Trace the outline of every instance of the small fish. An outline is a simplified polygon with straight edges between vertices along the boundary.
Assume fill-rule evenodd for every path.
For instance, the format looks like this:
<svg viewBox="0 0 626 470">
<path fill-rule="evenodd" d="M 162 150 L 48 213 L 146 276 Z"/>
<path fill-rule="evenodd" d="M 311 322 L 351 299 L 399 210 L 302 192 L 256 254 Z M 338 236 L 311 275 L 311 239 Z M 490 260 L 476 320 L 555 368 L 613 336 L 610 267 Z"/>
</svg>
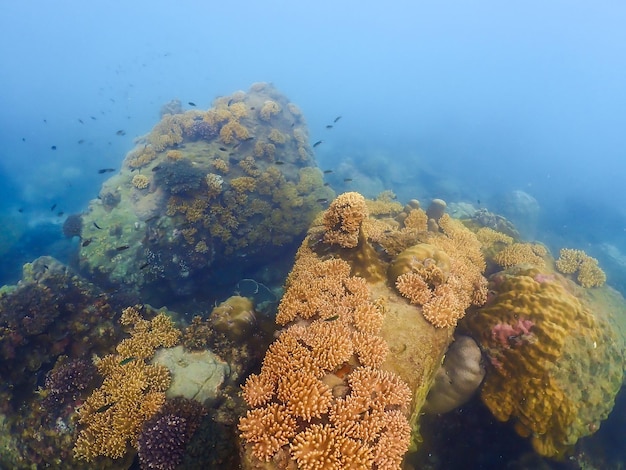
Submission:
<svg viewBox="0 0 626 470">
<path fill-rule="evenodd" d="M 142 270 L 146 268 L 151 264 L 147 262 L 148 263 L 145 263 L 139 267 L 139 270 Z"/>
<path fill-rule="evenodd" d="M 115 133 L 117 134 L 115 135 L 122 136 L 126 135 L 126 132 L 123 130 L 119 130 Z"/>
<path fill-rule="evenodd" d="M 222 151 L 227 151 L 228 149 L 224 147 L 219 147 L 219 150 Z"/>
<path fill-rule="evenodd" d="M 113 168 L 103 168 L 98 170 L 98 174 L 103 174 L 109 172 L 113 172 L 116 170 Z"/>
<path fill-rule="evenodd" d="M 151 171 L 154 172 L 155 172 L 161 169 L 162 168 L 158 165 L 154 166 L 156 167 L 153 167 Z"/>
<path fill-rule="evenodd" d="M 331 129 L 335 126 L 332 125 L 326 125 L 326 129 Z"/>
<path fill-rule="evenodd" d="M 52 145 L 51 148 L 51 150 L 57 150 L 57 146 L 56 145 Z"/>
<path fill-rule="evenodd" d="M 195 103 L 190 101 L 189 103 L 188 101 L 188 105 L 195 107 L 196 105 Z"/>
<path fill-rule="evenodd" d="M 312 147 L 314 148 L 318 146 L 324 142 L 322 140 L 318 140 L 320 141 L 315 142 Z"/>
<path fill-rule="evenodd" d="M 95 227 L 96 228 L 100 230 L 102 230 L 102 226 L 101 228 L 94 220 L 93 224 Z"/>
<path fill-rule="evenodd" d="M 324 320 L 324 321 L 329 322 L 337 320 L 339 317 L 339 315 L 337 314 L 335 315 L 334 315 L 325 319 Z"/>
<path fill-rule="evenodd" d="M 250 110 L 254 111 L 256 109 L 253 105 L 251 108 L 250 106 Z"/>
<path fill-rule="evenodd" d="M 104 405 L 95 410 L 95 413 L 101 413 L 106 411 L 114 405 L 116 403 L 111 403 Z"/>
<path fill-rule="evenodd" d="M 316 202 L 321 204 L 325 204 L 328 203 L 328 199 L 326 198 L 318 198 Z"/>
<path fill-rule="evenodd" d="M 82 247 L 86 247 L 90 245 L 93 239 L 91 238 L 87 239 L 85 239 L 81 244 Z"/>
<path fill-rule="evenodd" d="M 49 266 L 44 264 L 43 266 L 44 270 L 48 270 L 49 268 Z"/>
<path fill-rule="evenodd" d="M 79 144 L 83 144 L 84 143 L 84 139 L 80 139 L 77 143 Z"/>
<path fill-rule="evenodd" d="M 97 120 L 97 118 L 93 116 L 91 116 L 89 117 L 93 120 Z"/>
<path fill-rule="evenodd" d="M 47 119 L 43 119 L 43 122 L 47 124 Z"/>
<path fill-rule="evenodd" d="M 343 117 L 340 115 L 338 116 L 334 119 L 333 123 L 336 123 Z"/>
<path fill-rule="evenodd" d="M 53 204 L 50 208 L 51 213 L 53 210 L 54 212 L 54 210 L 57 206 L 56 202 L 55 204 Z"/>
<path fill-rule="evenodd" d="M 134 357 L 129 357 L 120 361 L 119 365 L 123 366 L 131 362 L 137 358 Z"/>
<path fill-rule="evenodd" d="M 232 98 L 227 102 L 227 106 L 231 106 L 231 104 L 232 104 L 234 100 Z"/>
<path fill-rule="evenodd" d="M 115 250 L 118 251 L 122 251 L 126 250 L 131 247 L 128 245 L 123 245 L 116 247 Z"/>
<path fill-rule="evenodd" d="M 62 217 L 64 214 L 64 212 L 63 211 L 59 211 L 57 214 L 58 217 Z"/>
<path fill-rule="evenodd" d="M 323 186 L 327 187 L 331 185 L 329 184 L 331 183 L 325 182 Z"/>
<path fill-rule="evenodd" d="M 159 218 L 160 216 L 158 215 L 154 215 L 150 217 L 143 222 L 148 223 Z"/>
<path fill-rule="evenodd" d="M 24 210 L 21 206 L 19 209 L 18 207 L 18 212 L 21 213 L 25 212 L 24 211 Z"/>
<path fill-rule="evenodd" d="M 25 142 L 26 140 L 26 138 L 24 137 L 22 137 L 22 141 Z"/>
<path fill-rule="evenodd" d="M 477 204 L 480 205 L 481 203 L 480 199 L 477 199 Z"/>
<path fill-rule="evenodd" d="M 276 165 L 284 165 L 285 162 L 280 160 L 278 160 L 274 162 Z"/>
<path fill-rule="evenodd" d="M 347 182 L 351 182 L 354 180 L 351 178 L 344 178 L 344 180 L 342 181 Z"/>
<path fill-rule="evenodd" d="M 83 120 L 82 119 L 78 119 L 78 122 L 82 124 L 84 124 Z"/>
<path fill-rule="evenodd" d="M 325 170 L 322 172 L 325 174 L 329 174 L 333 173 L 333 170 L 329 169 Z"/>
</svg>

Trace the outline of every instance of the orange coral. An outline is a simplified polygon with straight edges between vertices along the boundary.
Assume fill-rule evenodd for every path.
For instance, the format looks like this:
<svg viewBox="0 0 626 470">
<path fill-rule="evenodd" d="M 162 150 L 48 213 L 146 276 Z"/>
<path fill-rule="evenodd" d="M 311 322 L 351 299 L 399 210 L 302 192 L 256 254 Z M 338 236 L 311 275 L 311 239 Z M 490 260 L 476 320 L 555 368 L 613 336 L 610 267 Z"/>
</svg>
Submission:
<svg viewBox="0 0 626 470">
<path fill-rule="evenodd" d="M 138 174 L 133 176 L 131 182 L 134 187 L 138 189 L 144 189 L 148 187 L 150 181 L 148 177 L 144 175 Z"/>
<path fill-rule="evenodd" d="M 361 225 L 368 214 L 366 205 L 363 196 L 356 192 L 348 192 L 340 195 L 333 201 L 323 215 L 323 223 L 325 228 L 324 239 L 325 242 L 333 245 L 338 245 L 345 248 L 353 248 L 357 246 Z"/>
<path fill-rule="evenodd" d="M 164 366 L 149 364 L 145 361 L 153 356 L 156 348 L 173 346 L 179 341 L 180 331 L 174 328 L 172 321 L 162 312 L 149 321 L 142 318 L 137 308 L 129 307 L 123 311 L 120 321 L 123 325 L 132 325 L 131 337 L 123 340 L 117 347 L 117 354 L 108 355 L 96 362 L 97 369 L 104 377 L 103 384 L 88 397 L 78 411 L 78 422 L 83 426 L 75 443 L 74 452 L 76 458 L 91 462 L 99 455 L 120 459 L 126 452 L 128 442 L 135 446 L 142 424 L 158 412 L 165 401 L 165 393 L 171 382 L 169 371 Z"/>
<path fill-rule="evenodd" d="M 397 468 L 409 444 L 411 430 L 404 414 L 411 399 L 411 392 L 396 374 L 379 370 L 388 352 L 388 345 L 378 334 L 382 321 L 382 313 L 377 305 L 370 301 L 369 289 L 362 278 L 350 276 L 350 264 L 337 258 L 319 262 L 307 248 L 301 248 L 295 265 L 287 281 L 287 288 L 280 305 L 276 321 L 280 324 L 292 323 L 270 347 L 264 359 L 260 374 L 249 377 L 243 388 L 243 395 L 249 405 L 254 407 L 240 422 L 241 437 L 251 445 L 252 453 L 257 459 L 268 461 L 289 443 L 289 456 L 301 468 L 347 468 L 351 465 L 371 467 L 374 462 L 380 462 L 380 468 Z M 393 445 L 378 446 L 381 440 L 397 443 Z"/>
<path fill-rule="evenodd" d="M 245 140 L 249 137 L 249 133 L 248 129 L 243 126 L 236 120 L 231 120 L 220 129 L 220 137 L 223 142 L 227 144 L 233 143 L 235 139 L 241 140 Z"/>
</svg>

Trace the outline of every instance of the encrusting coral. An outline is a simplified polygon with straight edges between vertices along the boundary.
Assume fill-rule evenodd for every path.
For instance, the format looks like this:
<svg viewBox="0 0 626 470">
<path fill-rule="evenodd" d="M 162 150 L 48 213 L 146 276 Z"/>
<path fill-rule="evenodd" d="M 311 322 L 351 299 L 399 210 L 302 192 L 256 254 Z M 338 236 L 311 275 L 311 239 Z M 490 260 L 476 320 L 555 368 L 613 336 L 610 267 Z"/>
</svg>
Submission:
<svg viewBox="0 0 626 470">
<path fill-rule="evenodd" d="M 100 455 L 116 459 L 122 457 L 126 452 L 128 443 L 136 447 L 139 433 L 143 424 L 161 409 L 165 401 L 165 392 L 170 384 L 170 372 L 163 366 L 150 364 L 146 361 L 152 357 L 158 347 L 173 347 L 179 340 L 181 333 L 164 313 L 159 313 L 151 321 L 142 318 L 138 307 L 129 307 L 123 311 L 120 321 L 123 325 L 131 326 L 130 338 L 123 339 L 117 347 L 117 354 L 108 355 L 96 361 L 97 370 L 104 378 L 103 384 L 88 397 L 78 411 L 78 421 L 82 428 L 76 441 L 74 449 L 75 457 L 90 462 Z"/>
<path fill-rule="evenodd" d="M 516 430 L 522 437 L 530 437 L 534 448 L 543 456 L 558 457 L 580 438 L 593 433 L 612 408 L 614 398 L 623 381 L 623 339 L 619 338 L 606 320 L 602 304 L 584 296 L 580 289 L 556 273 L 526 265 L 520 265 L 492 276 L 489 285 L 492 296 L 486 305 L 466 317 L 461 326 L 472 334 L 491 363 L 481 393 L 481 398 L 497 419 L 503 421 L 514 420 Z"/>
<path fill-rule="evenodd" d="M 558 271 L 564 274 L 573 274 L 578 273 L 576 278 L 579 284 L 585 287 L 598 287 L 602 285 L 606 282 L 606 276 L 604 272 L 598 265 L 598 260 L 588 255 L 583 251 L 579 250 L 565 248 L 560 250 L 560 255 L 556 262 L 556 267 Z"/>
</svg>

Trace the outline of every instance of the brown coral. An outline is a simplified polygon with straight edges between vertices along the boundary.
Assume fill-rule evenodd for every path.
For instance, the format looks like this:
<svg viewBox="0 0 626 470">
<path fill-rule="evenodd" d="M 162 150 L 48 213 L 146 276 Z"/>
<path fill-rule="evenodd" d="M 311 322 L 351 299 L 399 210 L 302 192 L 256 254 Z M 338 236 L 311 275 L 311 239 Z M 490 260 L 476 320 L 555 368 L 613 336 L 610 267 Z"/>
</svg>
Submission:
<svg viewBox="0 0 626 470">
<path fill-rule="evenodd" d="M 494 260 L 498 265 L 507 268 L 519 264 L 528 264 L 539 267 L 545 266 L 545 260 L 542 258 L 548 253 L 543 245 L 527 243 L 515 243 L 505 247 L 494 256 Z"/>
<path fill-rule="evenodd" d="M 357 247 L 361 225 L 368 214 L 366 205 L 363 196 L 356 192 L 348 192 L 340 195 L 333 201 L 325 212 L 323 218 L 323 223 L 325 228 L 324 241 L 332 245 L 338 245 L 344 248 L 352 248 Z"/>
<path fill-rule="evenodd" d="M 260 110 L 260 118 L 265 121 L 269 121 L 272 117 L 278 114 L 282 110 L 279 104 L 272 100 L 266 100 Z"/>
</svg>

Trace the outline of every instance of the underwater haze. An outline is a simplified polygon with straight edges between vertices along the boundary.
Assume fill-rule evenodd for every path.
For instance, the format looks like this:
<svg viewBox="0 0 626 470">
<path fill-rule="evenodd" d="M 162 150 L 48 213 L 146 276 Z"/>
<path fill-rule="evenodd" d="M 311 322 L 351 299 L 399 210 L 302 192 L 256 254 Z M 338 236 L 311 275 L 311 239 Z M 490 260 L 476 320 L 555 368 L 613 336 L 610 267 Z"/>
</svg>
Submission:
<svg viewBox="0 0 626 470">
<path fill-rule="evenodd" d="M 1 143 L 0 173 L 3 195 L 0 204 L 2 220 L 18 226 L 8 245 L 42 224 L 60 224 L 57 210 L 66 214 L 83 210 L 104 178 L 96 170 L 106 167 L 117 168 L 136 137 L 147 133 L 157 120 L 160 106 L 174 97 L 207 109 L 215 97 L 248 88 L 255 81 L 270 81 L 301 107 L 308 121 L 312 141 L 322 140 L 315 153 L 321 167 L 342 165 L 334 185 L 336 190 L 356 189 L 370 196 L 390 188 L 402 199 L 440 197 L 449 201 L 466 201 L 493 209 L 513 191 L 522 191 L 537 200 L 543 230 L 581 245 L 609 243 L 620 252 L 626 250 L 622 240 L 626 224 L 626 194 L 623 190 L 626 116 L 626 6 L 620 2 L 459 2 L 445 5 L 428 2 L 190 2 L 61 2 L 2 2 L 0 14 L 2 32 Z M 325 128 L 339 115 L 343 118 L 331 129 Z M 352 179 L 348 189 L 342 179 Z"/>
<path fill-rule="evenodd" d="M 82 260 L 84 300 L 68 316 L 73 332 L 57 331 L 60 319 L 25 335 L 9 334 L 0 308 L 0 339 L 15 342 L 1 348 L 0 414 L 36 431 L 38 425 L 15 416 L 38 416 L 39 408 L 18 404 L 21 392 L 32 404 L 67 358 L 91 357 L 90 337 L 103 352 L 129 329 L 98 330 L 97 320 L 110 325 L 123 306 L 135 305 L 132 280 L 143 279 L 156 295 L 144 302 L 179 311 L 182 325 L 217 308 L 220 294 L 240 294 L 242 282 L 268 305 L 278 306 L 286 273 L 313 215 L 331 203 L 331 193 L 359 192 L 369 199 L 390 190 L 405 209 L 398 209 L 393 222 L 399 226 L 409 219 L 405 204 L 417 198 L 425 209 L 434 198 L 446 200 L 448 213 L 457 218 L 489 214 L 520 240 L 543 244 L 555 259 L 562 247 L 585 251 L 608 285 L 626 296 L 626 2 L 565 0 L 510 2 L 487 0 L 463 2 L 320 0 L 316 1 L 104 0 L 8 1 L 0 1 L 0 285 L 0 301 L 12 302 L 9 292 L 49 291 L 40 280 L 62 278 Z M 624 469 L 625 401 L 620 374 L 614 393 L 603 398 L 616 409 L 607 421 L 611 407 L 572 440 L 596 434 L 561 461 L 544 460 L 528 444 L 530 431 L 499 422 L 477 397 L 465 408 L 424 418 L 437 432 L 416 468 L 533 468 L 574 469 L 604 461 Z M 240 117 L 229 111 L 228 124 L 238 124 L 241 116 L 283 142 L 268 137 L 266 145 L 290 143 L 262 162 L 277 175 L 308 175 L 311 190 L 286 211 L 272 191 L 239 198 L 251 203 L 246 235 L 259 225 L 278 255 L 263 267 L 264 244 L 238 237 L 245 230 L 234 215 L 213 211 L 226 180 L 255 184 L 254 142 L 246 127 L 227 140 L 198 116 L 223 96 L 222 107 L 239 104 Z M 246 306 L 241 335 L 254 336 L 251 358 L 230 390 L 241 402 L 240 387 L 273 339 L 275 317 Z M 515 318 L 480 331 L 486 342 L 500 340 L 500 350 L 512 355 L 537 341 L 539 326 L 511 311 Z M 161 119 L 162 106 L 179 99 L 190 127 L 197 134 L 154 150 L 161 131 L 148 134 Z M 598 364 L 605 358 L 622 374 L 624 359 L 607 348 L 598 360 L 595 336 L 583 334 L 586 322 L 561 335 L 585 342 Z M 484 288 L 486 294 L 469 309 L 494 301 L 494 291 L 480 273 L 468 289 Z M 273 130 L 260 105 L 270 102 L 287 116 Z M 186 143 L 189 156 L 198 149 L 217 154 L 199 166 L 180 155 Z M 129 353 L 110 366 L 128 370 L 145 360 Z M 551 257 L 550 274 L 536 271 L 531 283 L 552 283 L 556 278 Z M 78 423 L 69 420 L 50 425 L 61 434 L 76 433 Z M 320 251 L 333 244 L 321 230 L 310 246 Z M 96 418 L 112 411 L 113 402 L 92 406 Z M 34 431 L 29 445 L 54 455 Z M 443 207 L 434 203 L 438 218 L 424 211 L 424 223 L 442 219 Z M 381 249 L 371 251 L 389 264 L 406 237 L 395 253 Z M 486 368 L 499 371 L 503 366 L 494 354 Z M 329 329 L 340 323 L 338 314 L 323 319 Z M 41 259 L 22 272 L 22 266 L 45 254 L 60 260 Z M 274 196 L 272 211 L 254 210 Z M 138 459 L 129 454 L 126 468 L 138 468 Z M 206 198 L 194 206 L 186 191 Z M 591 299 L 602 282 L 586 285 Z M 445 234 L 435 222 L 422 230 Z M 486 346 L 475 361 L 485 367 Z M 8 363 L 26 363 L 23 375 Z M 198 226 L 211 236 L 194 239 Z M 44 358 L 27 362 L 25 351 Z M 432 362 L 439 368 L 446 348 Z M 109 297 L 120 303 L 103 308 Z M 200 313 L 187 306 L 211 307 Z M 0 467 L 7 461 L 0 445 Z M 465 463 L 464 451 L 477 458 Z M 205 241 L 223 236 L 214 246 Z"/>
</svg>

